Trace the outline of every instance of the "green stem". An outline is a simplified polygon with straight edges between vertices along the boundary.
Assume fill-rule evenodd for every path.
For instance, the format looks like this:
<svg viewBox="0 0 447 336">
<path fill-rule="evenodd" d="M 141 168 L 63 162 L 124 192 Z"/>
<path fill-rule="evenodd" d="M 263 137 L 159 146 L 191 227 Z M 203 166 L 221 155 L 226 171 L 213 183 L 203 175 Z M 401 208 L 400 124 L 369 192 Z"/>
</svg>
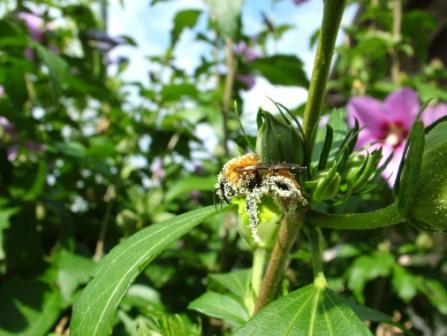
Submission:
<svg viewBox="0 0 447 336">
<path fill-rule="evenodd" d="M 328 228 L 348 230 L 362 230 L 373 229 L 397 224 L 402 222 L 406 219 L 400 215 L 397 205 L 395 203 L 387 207 L 374 211 L 356 214 L 331 214 L 315 211 L 317 210 L 310 210 L 306 219 L 306 221 L 312 225 L 324 228 Z"/>
<path fill-rule="evenodd" d="M 288 255 L 303 223 L 303 212 L 294 212 L 285 216 L 281 224 L 276 242 L 263 280 L 255 308 L 255 314 L 275 298 L 278 292 L 286 265 L 287 265 Z"/>
<path fill-rule="evenodd" d="M 323 268 L 322 259 L 319 240 L 319 233 L 315 227 L 311 226 L 306 226 L 305 229 L 306 234 L 309 240 L 310 246 L 310 250 L 311 254 L 314 277 L 315 278 L 321 277 L 323 274 Z"/>
<path fill-rule="evenodd" d="M 251 278 L 251 285 L 256 297 L 258 297 L 260 291 L 266 256 L 266 250 L 262 248 L 257 248 L 254 252 L 253 260 L 253 264 Z"/>
<path fill-rule="evenodd" d="M 319 38 L 309 89 L 309 95 L 304 114 L 304 122 L 303 129 L 306 139 L 306 147 L 307 157 L 310 159 L 314 140 L 316 127 L 318 126 L 319 117 L 325 93 L 327 79 L 328 79 L 335 43 L 341 20 L 346 0 L 324 0 L 324 6 L 323 19 L 321 28 Z"/>
</svg>

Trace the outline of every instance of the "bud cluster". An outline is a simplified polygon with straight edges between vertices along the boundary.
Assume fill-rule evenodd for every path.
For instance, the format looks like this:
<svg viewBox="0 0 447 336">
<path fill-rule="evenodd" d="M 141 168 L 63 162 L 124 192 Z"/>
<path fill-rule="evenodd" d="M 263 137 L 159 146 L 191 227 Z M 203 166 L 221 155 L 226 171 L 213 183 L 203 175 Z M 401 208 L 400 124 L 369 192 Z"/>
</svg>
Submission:
<svg viewBox="0 0 447 336">
<path fill-rule="evenodd" d="M 310 170 L 311 177 L 304 185 L 315 203 L 328 202 L 335 204 L 339 204 L 345 201 L 352 195 L 371 191 L 373 186 L 370 183 L 379 176 L 382 170 L 379 167 L 379 163 L 382 157 L 382 153 L 381 149 L 375 150 L 371 152 L 366 151 L 360 152 L 354 151 L 354 147 L 356 142 L 359 131 L 358 124 L 347 133 L 341 145 L 330 158 L 329 155 L 332 144 L 332 130 L 330 126 L 327 126 L 326 138 L 324 142 L 324 146 L 320 154 L 320 158 L 318 164 Z"/>
</svg>

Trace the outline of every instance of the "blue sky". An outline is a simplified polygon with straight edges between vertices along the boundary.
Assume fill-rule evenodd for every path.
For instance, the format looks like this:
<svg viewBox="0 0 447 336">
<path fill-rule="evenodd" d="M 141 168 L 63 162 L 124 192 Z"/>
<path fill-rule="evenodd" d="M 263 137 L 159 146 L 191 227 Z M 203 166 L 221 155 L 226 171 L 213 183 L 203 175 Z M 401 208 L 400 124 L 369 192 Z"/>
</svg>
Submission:
<svg viewBox="0 0 447 336">
<path fill-rule="evenodd" d="M 120 47 L 112 52 L 116 55 L 125 55 L 129 57 L 131 62 L 129 67 L 125 74 L 125 78 L 129 80 L 137 80 L 149 85 L 148 78 L 149 63 L 146 58 L 149 55 L 161 54 L 169 44 L 169 35 L 175 13 L 182 9 L 189 8 L 206 9 L 203 0 L 176 0 L 160 2 L 153 6 L 149 6 L 149 0 L 132 0 L 124 3 L 124 7 L 120 6 L 119 1 L 111 1 L 109 17 L 109 32 L 113 35 L 125 34 L 134 38 L 138 44 L 138 48 L 126 47 Z M 272 0 L 245 0 L 243 7 L 243 24 L 244 30 L 249 36 L 259 31 L 262 25 L 261 12 L 265 12 L 276 24 L 288 23 L 294 25 L 294 29 L 286 33 L 281 40 L 274 45 L 268 45 L 268 50 L 271 54 L 275 52 L 298 55 L 304 62 L 307 73 L 311 73 L 314 51 L 309 49 L 309 39 L 318 27 L 321 21 L 323 0 L 309 0 L 302 5 L 296 6 L 292 0 L 270 1 Z M 256 111 L 260 104 L 267 109 L 273 108 L 267 96 L 291 108 L 304 102 L 307 96 L 306 90 L 300 88 L 273 86 L 262 78 L 258 78 L 255 87 L 243 94 L 245 105 L 245 112 Z M 176 64 L 186 70 L 193 69 L 198 63 L 200 55 L 208 52 L 207 48 L 203 43 L 194 41 L 195 33 L 199 30 L 204 28 L 206 18 L 202 15 L 197 28 L 193 31 L 184 32 L 176 49 Z M 355 13 L 355 8 L 351 6 L 345 12 L 343 19 L 343 24 L 350 23 Z"/>
</svg>

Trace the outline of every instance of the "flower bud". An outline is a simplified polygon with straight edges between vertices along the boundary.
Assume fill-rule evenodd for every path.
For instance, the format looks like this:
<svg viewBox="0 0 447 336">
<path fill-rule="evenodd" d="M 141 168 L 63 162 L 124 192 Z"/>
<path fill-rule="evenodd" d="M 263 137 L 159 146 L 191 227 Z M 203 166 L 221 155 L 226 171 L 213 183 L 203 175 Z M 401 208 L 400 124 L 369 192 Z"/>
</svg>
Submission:
<svg viewBox="0 0 447 336">
<path fill-rule="evenodd" d="M 260 113 L 263 119 L 263 122 L 258 132 L 256 144 L 256 151 L 263 163 L 280 163 L 284 162 L 302 164 L 304 157 L 304 144 L 297 130 L 285 122 L 265 111 L 260 110 Z"/>
<path fill-rule="evenodd" d="M 357 190 L 364 186 L 377 172 L 377 168 L 382 156 L 381 150 L 377 150 L 366 155 L 361 153 L 355 152 L 351 154 L 341 174 L 342 180 L 348 183 L 352 186 L 352 190 Z"/>
<path fill-rule="evenodd" d="M 416 227 L 431 231 L 447 231 L 447 135 L 447 120 L 438 124 L 426 137 L 426 144 L 422 160 L 421 171 L 417 186 L 417 192 L 410 211 L 410 219 Z"/>
<path fill-rule="evenodd" d="M 332 199 L 338 194 L 340 188 L 341 180 L 340 174 L 338 173 L 335 164 L 332 168 L 324 170 L 318 173 L 317 178 L 309 183 L 308 182 L 308 186 L 313 189 L 312 194 L 312 198 L 314 202 L 321 202 Z"/>
<path fill-rule="evenodd" d="M 250 214 L 247 210 L 245 198 L 233 198 L 232 203 L 238 204 L 239 224 L 239 230 L 242 237 L 252 249 L 261 248 L 268 250 L 272 250 L 275 243 L 280 225 L 279 223 L 282 217 L 282 212 L 271 197 L 264 197 L 257 211 L 258 220 L 257 233 L 257 238 L 254 237 L 250 221 Z"/>
</svg>

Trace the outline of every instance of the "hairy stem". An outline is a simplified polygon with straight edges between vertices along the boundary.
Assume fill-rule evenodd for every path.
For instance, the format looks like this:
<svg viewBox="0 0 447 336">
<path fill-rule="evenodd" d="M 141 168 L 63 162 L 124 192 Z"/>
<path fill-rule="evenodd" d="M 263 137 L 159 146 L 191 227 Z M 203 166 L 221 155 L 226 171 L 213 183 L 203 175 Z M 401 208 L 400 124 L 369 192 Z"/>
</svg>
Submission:
<svg viewBox="0 0 447 336">
<path fill-rule="evenodd" d="M 319 36 L 318 45 L 310 83 L 308 101 L 304 113 L 304 122 L 303 129 L 306 139 L 306 147 L 307 157 L 310 159 L 315 135 L 315 131 L 318 125 L 320 113 L 324 98 L 326 86 L 336 39 L 346 1 L 347 0 L 325 0 L 324 5 L 323 20 Z"/>
<path fill-rule="evenodd" d="M 262 248 L 259 248 L 254 251 L 253 262 L 253 264 L 251 278 L 251 285 L 254 292 L 257 298 L 259 296 L 264 268 L 266 257 L 266 250 Z"/>
<path fill-rule="evenodd" d="M 364 213 L 352 214 L 344 214 L 340 215 L 336 214 L 331 214 L 310 210 L 306 219 L 311 225 L 326 228 L 349 230 L 362 230 L 373 229 L 397 224 L 403 222 L 405 219 L 400 214 L 396 204 L 393 204 L 385 208 L 374 211 Z"/>
<path fill-rule="evenodd" d="M 276 297 L 283 275 L 287 263 L 288 255 L 303 223 L 303 212 L 294 212 L 284 217 L 282 222 L 274 248 L 261 287 L 258 299 L 257 300 L 255 308 L 255 314 Z"/>
</svg>

